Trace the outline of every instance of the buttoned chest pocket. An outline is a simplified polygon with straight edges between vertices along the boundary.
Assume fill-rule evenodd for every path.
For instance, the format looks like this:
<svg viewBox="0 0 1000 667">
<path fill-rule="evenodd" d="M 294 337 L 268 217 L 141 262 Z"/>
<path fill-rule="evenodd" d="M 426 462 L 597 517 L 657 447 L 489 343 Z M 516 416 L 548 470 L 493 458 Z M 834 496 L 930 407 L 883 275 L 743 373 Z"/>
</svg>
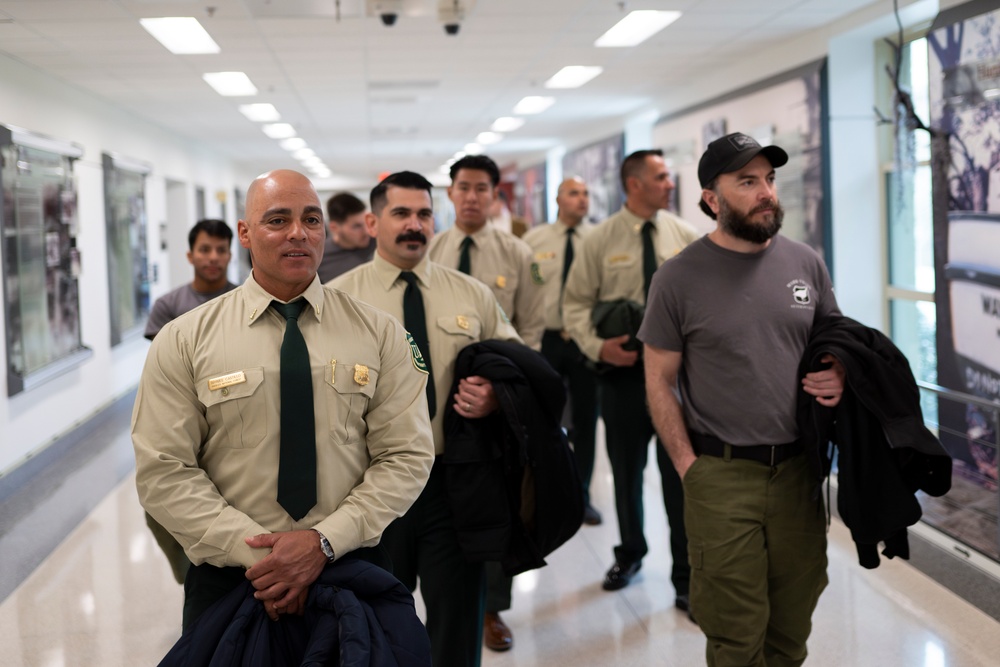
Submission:
<svg viewBox="0 0 1000 667">
<path fill-rule="evenodd" d="M 338 362 L 328 363 L 325 373 L 330 440 L 337 445 L 354 445 L 365 440 L 368 430 L 365 418 L 369 401 L 373 397 L 378 379 L 378 368 L 371 365 L 362 363 Z"/>
<path fill-rule="evenodd" d="M 643 282 L 642 269 L 639 256 L 628 254 L 618 254 L 606 258 L 603 267 L 603 274 L 601 289 L 602 298 L 617 298 L 630 295 L 637 285 L 641 289 Z"/>
<path fill-rule="evenodd" d="M 482 330 L 482 322 L 475 316 L 457 315 L 439 317 L 436 322 L 438 330 L 445 335 L 441 338 L 449 345 L 447 360 L 453 360 L 461 349 L 474 342 L 478 342 L 481 338 Z M 432 351 L 432 365 L 435 364 Z"/>
<path fill-rule="evenodd" d="M 235 448 L 253 448 L 260 444 L 267 433 L 267 414 L 268 410 L 263 367 L 229 371 L 204 378 L 197 383 L 198 398 L 206 408 L 206 418 L 211 428 L 220 423 L 228 436 L 219 440 L 220 446 Z"/>
</svg>

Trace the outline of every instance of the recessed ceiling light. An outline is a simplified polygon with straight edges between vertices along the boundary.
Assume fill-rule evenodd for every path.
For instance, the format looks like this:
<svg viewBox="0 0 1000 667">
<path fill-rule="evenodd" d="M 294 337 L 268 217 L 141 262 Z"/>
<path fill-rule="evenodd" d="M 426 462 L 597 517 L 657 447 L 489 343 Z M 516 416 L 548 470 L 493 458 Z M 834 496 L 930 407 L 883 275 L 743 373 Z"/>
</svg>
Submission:
<svg viewBox="0 0 1000 667">
<path fill-rule="evenodd" d="M 202 75 L 203 79 L 221 95 L 226 96 L 251 96 L 257 94 L 257 89 L 244 72 L 215 72 L 213 73 L 206 73 Z"/>
<path fill-rule="evenodd" d="M 239 111 L 251 121 L 260 122 L 272 122 L 280 120 L 280 115 L 276 108 L 270 103 L 257 103 L 255 104 L 247 104 L 238 106 Z"/>
<path fill-rule="evenodd" d="M 261 126 L 261 128 L 266 135 L 273 139 L 282 139 L 292 137 L 294 137 L 296 133 L 294 127 L 287 123 L 274 123 Z"/>
<path fill-rule="evenodd" d="M 602 73 L 603 68 L 598 66 L 566 66 L 545 82 L 544 87 L 552 89 L 567 89 L 580 87 Z"/>
<path fill-rule="evenodd" d="M 476 143 L 469 143 L 464 146 L 463 150 L 466 154 L 471 155 L 477 155 L 482 153 L 482 146 Z"/>
<path fill-rule="evenodd" d="M 305 140 L 299 137 L 290 137 L 279 142 L 280 147 L 288 151 L 295 151 L 306 147 L 306 143 Z"/>
<path fill-rule="evenodd" d="M 677 20 L 681 15 L 680 11 L 636 10 L 630 13 L 596 40 L 594 45 L 598 47 L 627 47 L 639 44 Z"/>
<path fill-rule="evenodd" d="M 140 19 L 141 26 L 166 48 L 174 54 L 218 54 L 221 50 L 201 24 L 194 17 L 164 17 L 162 18 L 148 18 Z"/>
<path fill-rule="evenodd" d="M 491 126 L 491 130 L 497 132 L 509 132 L 517 130 L 524 125 L 525 121 L 524 119 L 510 116 L 497 118 Z"/>
<path fill-rule="evenodd" d="M 482 132 L 477 135 L 476 142 L 481 145 L 488 145 L 495 144 L 501 141 L 503 138 L 502 134 L 490 131 L 488 132 Z"/>
<path fill-rule="evenodd" d="M 520 100 L 514 108 L 512 113 L 520 115 L 529 115 L 541 113 L 547 109 L 555 103 L 555 97 L 533 96 L 528 96 Z"/>
</svg>

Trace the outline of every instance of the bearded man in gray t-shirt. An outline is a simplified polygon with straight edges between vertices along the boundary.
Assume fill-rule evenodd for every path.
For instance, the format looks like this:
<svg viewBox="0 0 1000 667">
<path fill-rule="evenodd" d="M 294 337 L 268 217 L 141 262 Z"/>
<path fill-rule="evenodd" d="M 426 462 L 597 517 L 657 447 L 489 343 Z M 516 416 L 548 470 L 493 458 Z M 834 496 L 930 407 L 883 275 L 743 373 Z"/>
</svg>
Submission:
<svg viewBox="0 0 1000 667">
<path fill-rule="evenodd" d="M 654 276 L 638 338 L 643 342 L 647 395 L 654 424 L 683 482 L 691 574 L 690 608 L 707 638 L 707 663 L 716 667 L 757 664 L 800 665 L 805 659 L 812 612 L 827 582 L 825 516 L 801 443 L 797 442 L 796 400 L 799 384 L 823 406 L 836 406 L 843 390 L 844 368 L 827 354 L 828 369 L 797 378 L 797 370 L 815 318 L 839 313 L 828 272 L 819 256 L 810 247 L 777 235 L 783 215 L 775 187 L 775 169 L 787 163 L 788 155 L 778 146 L 762 147 L 748 135 L 733 133 L 710 143 L 699 164 L 703 211 L 717 221 L 717 228 L 663 264 Z"/>
</svg>

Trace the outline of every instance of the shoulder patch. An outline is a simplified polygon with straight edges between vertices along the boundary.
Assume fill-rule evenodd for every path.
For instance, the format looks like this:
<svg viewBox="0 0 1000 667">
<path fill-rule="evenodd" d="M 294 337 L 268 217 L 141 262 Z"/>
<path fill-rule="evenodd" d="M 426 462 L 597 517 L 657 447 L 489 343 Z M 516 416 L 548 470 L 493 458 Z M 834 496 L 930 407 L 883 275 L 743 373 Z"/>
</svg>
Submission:
<svg viewBox="0 0 1000 667">
<path fill-rule="evenodd" d="M 410 333 L 406 331 L 406 340 L 410 347 L 411 353 L 411 360 L 414 366 L 417 370 L 426 374 L 428 373 L 428 369 L 421 352 L 415 341 Z"/>
<path fill-rule="evenodd" d="M 537 285 L 542 285 L 544 281 L 543 277 L 540 271 L 539 266 L 537 262 L 532 262 L 530 270 L 533 283 Z"/>
</svg>

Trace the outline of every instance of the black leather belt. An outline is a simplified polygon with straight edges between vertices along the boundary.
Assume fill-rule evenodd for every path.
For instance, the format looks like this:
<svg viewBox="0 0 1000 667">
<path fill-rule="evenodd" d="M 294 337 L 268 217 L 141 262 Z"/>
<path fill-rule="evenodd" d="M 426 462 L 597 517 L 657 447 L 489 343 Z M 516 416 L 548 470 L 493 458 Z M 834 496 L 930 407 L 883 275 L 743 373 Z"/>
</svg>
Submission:
<svg viewBox="0 0 1000 667">
<path fill-rule="evenodd" d="M 689 431 L 689 437 L 696 454 L 731 459 L 742 459 L 749 460 L 773 467 L 784 461 L 802 453 L 803 447 L 799 441 L 774 445 L 733 445 L 726 443 L 714 436 Z"/>
</svg>

